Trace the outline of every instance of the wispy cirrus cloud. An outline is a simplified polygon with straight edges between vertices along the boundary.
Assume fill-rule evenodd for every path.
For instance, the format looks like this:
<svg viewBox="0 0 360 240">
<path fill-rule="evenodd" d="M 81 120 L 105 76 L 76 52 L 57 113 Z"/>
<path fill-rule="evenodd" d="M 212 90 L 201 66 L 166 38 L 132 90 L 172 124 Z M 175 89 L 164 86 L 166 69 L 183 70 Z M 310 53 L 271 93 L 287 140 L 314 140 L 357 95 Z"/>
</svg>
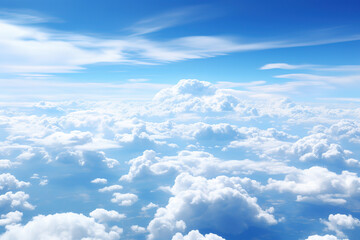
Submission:
<svg viewBox="0 0 360 240">
<path fill-rule="evenodd" d="M 187 19 L 199 10 L 195 9 L 173 12 L 155 17 L 136 24 L 133 30 L 138 33 L 125 36 L 108 38 L 102 37 L 93 37 L 89 35 L 57 31 L 53 29 L 48 29 L 28 24 L 24 25 L 22 21 L 12 21 L 0 14 L 0 48 L 2 52 L 0 59 L 0 72 L 5 73 L 26 74 L 61 73 L 78 72 L 86 69 L 87 65 L 103 63 L 115 64 L 150 65 L 204 58 L 208 58 L 237 52 L 309 46 L 360 40 L 360 35 L 355 35 L 340 37 L 328 37 L 324 39 L 314 39 L 310 36 L 301 40 L 292 40 L 286 39 L 271 41 L 252 41 L 240 40 L 236 37 L 226 36 L 187 36 L 174 38 L 166 40 L 154 40 L 143 35 L 145 34 L 198 19 L 197 17 Z M 294 69 L 305 67 L 286 64 L 263 66 L 263 69 L 280 68 Z M 39 18 L 37 21 L 35 16 L 35 20 L 31 23 L 37 23 L 46 20 Z M 17 18 L 23 20 L 29 18 L 28 14 Z M 167 21 L 163 19 L 172 19 Z"/>
<path fill-rule="evenodd" d="M 360 65 L 350 65 L 330 66 L 323 65 L 303 64 L 297 64 L 299 65 L 284 63 L 270 63 L 265 65 L 261 67 L 260 66 L 260 70 L 269 70 L 274 69 L 293 70 L 298 69 L 309 70 L 320 71 L 341 72 L 353 72 L 360 71 Z"/>
</svg>

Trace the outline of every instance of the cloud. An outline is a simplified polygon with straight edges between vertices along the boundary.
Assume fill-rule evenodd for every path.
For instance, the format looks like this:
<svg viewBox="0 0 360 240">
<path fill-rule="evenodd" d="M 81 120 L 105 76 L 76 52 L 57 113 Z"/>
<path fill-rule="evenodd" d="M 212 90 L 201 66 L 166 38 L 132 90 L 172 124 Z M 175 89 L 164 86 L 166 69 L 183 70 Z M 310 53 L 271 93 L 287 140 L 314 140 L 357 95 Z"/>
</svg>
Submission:
<svg viewBox="0 0 360 240">
<path fill-rule="evenodd" d="M 191 6 L 193 7 L 188 7 L 175 10 L 164 13 L 139 21 L 128 28 L 133 31 L 137 35 L 141 35 L 148 34 L 154 32 L 160 31 L 167 28 L 189 23 L 207 18 L 209 18 L 209 15 L 202 14 L 200 13 L 207 9 L 205 6 Z"/>
<path fill-rule="evenodd" d="M 134 204 L 134 203 L 138 201 L 138 199 L 137 195 L 130 193 L 124 193 L 126 194 L 118 193 L 114 193 L 113 195 L 113 199 L 112 197 L 111 202 L 118 204 L 120 206 L 130 206 Z"/>
<path fill-rule="evenodd" d="M 359 83 L 360 81 L 360 75 L 340 76 L 327 76 L 310 74 L 297 73 L 293 74 L 287 74 L 274 76 L 277 78 L 282 78 L 295 80 L 306 81 L 310 81 L 323 82 L 327 83 L 343 85 L 355 83 Z"/>
<path fill-rule="evenodd" d="M 158 205 L 153 203 L 154 202 L 150 202 L 149 204 L 141 208 L 142 211 L 146 211 L 150 209 L 156 208 L 160 207 Z"/>
<path fill-rule="evenodd" d="M 17 211 L 13 211 L 15 212 L 10 212 L 6 214 L 1 214 L 0 225 L 0 226 L 4 226 L 12 224 L 15 224 L 21 222 L 23 214 L 24 213 Z"/>
<path fill-rule="evenodd" d="M 260 68 L 261 70 L 278 69 L 292 70 L 297 69 L 302 69 L 318 71 L 330 71 L 340 72 L 342 71 L 347 72 L 356 71 L 360 71 L 360 66 L 358 65 L 347 65 L 333 66 L 313 65 L 308 64 L 296 65 L 284 63 L 272 63 L 264 65 Z"/>
<path fill-rule="evenodd" d="M 0 206 L 9 205 L 10 205 L 11 208 L 20 207 L 31 210 L 35 209 L 36 208 L 27 201 L 27 200 L 29 197 L 29 195 L 24 192 L 20 191 L 14 193 L 10 191 L 5 193 L 6 194 L 0 195 Z"/>
<path fill-rule="evenodd" d="M 119 180 L 126 181 L 131 181 L 137 178 L 143 178 L 150 177 L 154 175 L 162 175 L 174 171 L 178 173 L 186 172 L 196 176 L 206 176 L 211 177 L 223 174 L 237 175 L 241 173 L 244 174 L 254 172 L 265 172 L 269 174 L 289 173 L 297 170 L 296 168 L 288 166 L 285 163 L 276 161 L 266 161 L 238 160 L 222 160 L 215 157 L 211 153 L 200 151 L 189 151 L 185 150 L 181 151 L 175 156 L 165 156 L 162 158 L 157 157 L 155 151 L 151 150 L 145 150 L 142 156 L 129 160 L 130 168 L 128 174 L 122 176 Z"/>
<path fill-rule="evenodd" d="M 288 69 L 286 70 L 298 69 L 311 67 L 313 65 L 292 65 L 285 63 L 270 63 L 265 65 L 260 68 L 261 70 L 278 69 Z"/>
<path fill-rule="evenodd" d="M 105 223 L 111 221 L 119 221 L 125 218 L 126 218 L 126 216 L 125 214 L 121 214 L 114 210 L 110 210 L 110 211 L 100 208 L 98 208 L 88 214 L 91 215 L 89 216 L 101 223 Z"/>
<path fill-rule="evenodd" d="M 9 189 L 14 188 L 18 188 L 30 186 L 30 183 L 28 182 L 20 181 L 14 176 L 9 173 L 2 173 L 4 174 L 0 174 L 0 190 L 2 190 L 5 188 Z"/>
<path fill-rule="evenodd" d="M 145 228 L 137 225 L 132 225 L 131 228 L 132 231 L 139 234 L 142 234 L 147 232 Z"/>
<path fill-rule="evenodd" d="M 328 218 L 328 221 L 321 219 L 321 222 L 326 225 L 328 231 L 335 231 L 337 236 L 341 238 L 346 238 L 346 236 L 343 232 L 343 230 L 348 229 L 353 229 L 356 227 L 360 227 L 360 220 L 356 218 L 352 217 L 352 215 L 336 214 L 330 214 Z"/>
<path fill-rule="evenodd" d="M 340 239 L 333 235 L 327 235 L 329 234 L 321 236 L 319 235 L 314 235 L 310 236 L 305 240 L 347 240 L 345 239 Z"/>
<path fill-rule="evenodd" d="M 101 192 L 108 192 L 115 191 L 123 189 L 124 188 L 120 185 L 113 185 L 109 186 L 102 188 L 97 191 Z"/>
<path fill-rule="evenodd" d="M 148 19 L 131 26 L 135 34 L 122 37 L 115 37 L 111 39 L 58 31 L 29 25 L 23 25 L 18 22 L 11 21 L 3 17 L 0 21 L 0 36 L 2 40 L 0 46 L 3 50 L 0 59 L 0 72 L 21 74 L 34 73 L 66 73 L 84 70 L 87 65 L 103 63 L 122 64 L 137 64 L 148 65 L 193 59 L 207 58 L 236 52 L 318 45 L 359 40 L 359 36 L 331 37 L 324 39 L 314 40 L 312 36 L 302 40 L 280 40 L 264 42 L 263 41 L 251 42 L 240 41 L 234 38 L 219 36 L 191 36 L 175 38 L 165 41 L 155 41 L 141 35 L 148 33 L 158 31 L 167 27 L 174 26 L 184 21 L 189 22 L 201 18 L 200 16 L 187 18 L 189 10 L 180 10 L 153 18 Z M 21 16 L 35 22 L 41 18 L 32 17 L 28 15 Z"/>
<path fill-rule="evenodd" d="M 168 239 L 177 232 L 183 232 L 185 228 L 194 229 L 206 228 L 216 232 L 238 234 L 245 230 L 250 226 L 255 226 L 259 227 L 263 226 L 276 224 L 277 221 L 272 214 L 262 209 L 257 203 L 256 198 L 252 198 L 248 194 L 242 187 L 241 179 L 236 177 L 232 178 L 222 176 L 212 179 L 208 179 L 201 177 L 194 177 L 188 174 L 180 174 L 176 179 L 171 191 L 174 196 L 170 198 L 167 206 L 163 208 L 158 209 L 153 220 L 148 224 L 149 239 Z M 224 223 L 223 219 L 227 219 Z"/>
<path fill-rule="evenodd" d="M 197 230 L 193 230 L 188 233 L 188 234 L 184 236 L 180 233 L 176 233 L 172 238 L 172 240 L 225 240 L 225 239 L 217 235 L 212 233 L 204 235 L 203 235 Z"/>
<path fill-rule="evenodd" d="M 91 239 L 114 240 L 120 239 L 120 234 L 117 232 L 110 229 L 106 231 L 106 226 L 95 222 L 94 218 L 90 218 L 83 215 L 69 212 L 70 213 L 60 213 L 46 216 L 42 215 L 35 216 L 31 221 L 24 225 L 20 225 L 8 226 L 6 232 L 0 236 L 0 238 L 4 240 L 17 239 L 26 239 L 30 240 L 45 239 L 61 240 L 66 239 L 70 240 L 85 239 Z"/>
<path fill-rule="evenodd" d="M 100 184 L 106 184 L 107 183 L 107 179 L 103 178 L 97 178 L 93 180 L 92 179 L 91 183 Z"/>
<path fill-rule="evenodd" d="M 358 189 L 360 185 L 360 179 L 355 172 L 343 171 L 339 174 L 332 172 L 325 168 L 317 166 L 314 166 L 308 169 L 302 170 L 286 175 L 285 180 L 277 180 L 270 178 L 266 187 L 269 190 L 276 190 L 280 192 L 289 192 L 297 194 L 297 201 L 318 202 L 336 205 L 343 205 L 358 195 Z"/>
</svg>

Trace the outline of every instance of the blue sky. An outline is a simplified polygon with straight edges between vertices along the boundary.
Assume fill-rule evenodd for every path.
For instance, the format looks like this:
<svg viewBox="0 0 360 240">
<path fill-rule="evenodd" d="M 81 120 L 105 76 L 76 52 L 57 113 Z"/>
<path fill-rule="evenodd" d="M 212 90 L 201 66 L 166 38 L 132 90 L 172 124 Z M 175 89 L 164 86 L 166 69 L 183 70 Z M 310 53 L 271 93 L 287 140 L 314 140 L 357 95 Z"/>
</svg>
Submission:
<svg viewBox="0 0 360 240">
<path fill-rule="evenodd" d="M 328 97 L 359 97 L 352 82 L 357 82 L 359 69 L 359 19 L 358 14 L 359 6 L 353 1 L 309 1 L 293 2 L 279 1 L 206 1 L 157 1 L 150 4 L 146 1 L 106 1 L 102 3 L 83 1 L 65 1 L 59 2 L 37 1 L 1 1 L 1 15 L 5 35 L 11 43 L 4 41 L 2 47 L 7 50 L 3 55 L 1 71 L 2 85 L 11 79 L 31 81 L 66 82 L 125 83 L 131 81 L 166 84 L 175 83 L 181 79 L 194 78 L 215 83 L 222 81 L 229 82 L 261 82 L 260 85 L 281 84 L 288 82 L 304 82 L 307 77 L 295 77 L 279 78 L 275 76 L 291 74 L 310 74 L 320 76 L 349 76 L 354 80 L 342 85 L 332 85 L 333 90 L 318 87 L 317 92 L 311 95 L 312 99 Z M 272 63 L 282 63 L 305 66 L 289 69 L 278 69 L 260 70 L 262 66 Z M 20 91 L 18 85 L 6 91 Z M 300 99 L 307 100 L 298 94 L 294 94 Z M 292 88 L 287 94 L 297 91 Z M 264 91 L 272 91 L 265 86 Z M 26 89 L 35 88 L 26 85 Z"/>
<path fill-rule="evenodd" d="M 47 239 L 60 240 L 96 239 L 109 240 L 127 239 L 132 240 L 233 240 L 237 239 L 318 240 L 336 240 L 357 239 L 360 233 L 360 175 L 360 94 L 360 5 L 354 1 L 213 1 L 88 1 L 45 1 L 3 0 L 0 4 L 0 240 L 20 239 L 29 240 Z"/>
</svg>

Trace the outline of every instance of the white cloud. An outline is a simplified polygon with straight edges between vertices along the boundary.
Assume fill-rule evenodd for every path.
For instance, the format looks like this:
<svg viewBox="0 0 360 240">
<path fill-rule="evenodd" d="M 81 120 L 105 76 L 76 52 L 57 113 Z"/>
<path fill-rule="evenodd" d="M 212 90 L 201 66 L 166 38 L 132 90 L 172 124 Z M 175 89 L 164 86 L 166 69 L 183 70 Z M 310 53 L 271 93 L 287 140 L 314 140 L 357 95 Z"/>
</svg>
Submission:
<svg viewBox="0 0 360 240">
<path fill-rule="evenodd" d="M 317 166 L 310 167 L 311 168 L 294 172 L 287 175 L 284 180 L 275 180 L 271 178 L 268 181 L 266 188 L 270 190 L 272 189 L 281 192 L 291 192 L 297 194 L 297 201 L 320 202 L 337 205 L 341 205 L 346 203 L 353 198 L 358 195 L 358 189 L 360 186 L 360 179 L 355 172 L 342 171 L 340 175 L 332 172 L 325 168 Z"/>
<path fill-rule="evenodd" d="M 313 81 L 326 82 L 334 84 L 344 84 L 359 83 L 360 81 L 360 75 L 340 76 L 327 76 L 310 74 L 296 73 L 294 74 L 287 74 L 274 76 L 277 78 L 283 78 L 295 80 L 308 81 Z"/>
<path fill-rule="evenodd" d="M 0 226 L 4 226 L 12 224 L 15 224 L 21 222 L 23 214 L 24 213 L 17 211 L 13 211 L 15 212 L 10 212 L 6 214 L 1 214 L 0 225 Z"/>
<path fill-rule="evenodd" d="M 35 207 L 28 202 L 27 200 L 29 197 L 29 195 L 21 191 L 14 193 L 10 191 L 5 193 L 6 194 L 0 195 L 0 206 L 2 206 L 8 204 L 13 208 L 17 207 L 21 207 L 26 209 L 33 210 Z"/>
<path fill-rule="evenodd" d="M 158 205 L 153 203 L 154 202 L 150 202 L 149 204 L 141 208 L 142 211 L 146 211 L 150 209 L 156 208 L 160 207 Z"/>
<path fill-rule="evenodd" d="M 132 225 L 131 228 L 132 231 L 136 233 L 141 234 L 146 233 L 147 231 L 145 228 L 137 225 Z"/>
<path fill-rule="evenodd" d="M 111 221 L 119 221 L 122 219 L 126 218 L 126 216 L 125 214 L 121 214 L 114 210 L 110 210 L 110 211 L 100 208 L 97 208 L 89 214 L 90 216 L 96 220 L 101 223 L 105 223 Z"/>
<path fill-rule="evenodd" d="M 102 188 L 97 191 L 101 192 L 108 192 L 115 191 L 123 189 L 124 188 L 120 185 L 113 185 L 109 186 Z"/>
<path fill-rule="evenodd" d="M 46 215 L 48 216 L 40 215 L 35 217 L 25 225 L 20 225 L 8 226 L 6 232 L 0 236 L 2 240 L 19 239 L 35 240 L 42 239 L 62 240 L 65 239 L 70 240 L 89 239 L 115 240 L 120 239 L 120 234 L 116 231 L 106 230 L 106 226 L 96 223 L 94 219 L 85 216 L 81 214 L 69 213 L 60 213 L 62 214 Z"/>
<path fill-rule="evenodd" d="M 2 173 L 4 174 L 0 174 L 0 190 L 4 189 L 5 188 L 9 189 L 14 188 L 19 188 L 28 186 L 31 184 L 28 182 L 20 181 L 14 176 L 9 173 Z"/>
<path fill-rule="evenodd" d="M 348 240 L 346 239 L 340 239 L 333 235 L 327 235 L 329 234 L 321 236 L 319 235 L 314 235 L 310 236 L 305 240 Z"/>
<path fill-rule="evenodd" d="M 0 159 L 0 168 L 12 168 L 10 167 L 15 166 L 19 164 L 20 163 L 14 162 L 10 161 L 12 160 L 4 159 Z"/>
<path fill-rule="evenodd" d="M 341 238 L 345 238 L 346 236 L 343 232 L 343 230 L 348 229 L 353 229 L 356 227 L 360 227 L 360 220 L 356 218 L 352 217 L 352 215 L 338 214 L 330 214 L 328 218 L 328 221 L 321 219 L 321 222 L 326 225 L 328 231 L 335 231 L 337 236 Z"/>
<path fill-rule="evenodd" d="M 225 240 L 225 239 L 217 235 L 212 233 L 203 235 L 197 230 L 192 230 L 186 235 L 185 236 L 180 233 L 176 233 L 172 238 L 172 240 Z"/>
<path fill-rule="evenodd" d="M 93 180 L 92 179 L 91 183 L 100 184 L 107 184 L 107 179 L 103 178 L 97 178 Z"/>
<path fill-rule="evenodd" d="M 311 67 L 313 65 L 292 65 L 285 63 L 270 63 L 265 65 L 260 68 L 261 70 L 278 69 L 295 69 Z"/>
<path fill-rule="evenodd" d="M 290 173 L 296 171 L 296 167 L 287 166 L 285 163 L 277 161 L 263 161 L 241 160 L 221 160 L 206 152 L 200 151 L 186 151 L 188 150 L 180 151 L 176 156 L 165 156 L 161 158 L 156 156 L 156 152 L 152 150 L 145 150 L 143 155 L 129 161 L 130 167 L 128 174 L 122 176 L 119 180 L 127 181 L 131 181 L 137 177 L 141 178 L 148 177 L 152 175 L 161 175 L 173 171 L 180 173 L 187 172 L 197 176 L 207 176 L 211 177 L 223 174 L 237 175 L 240 174 L 249 174 L 253 172 L 264 172 L 271 174 Z"/>
<path fill-rule="evenodd" d="M 120 206 L 130 206 L 134 204 L 134 203 L 138 201 L 138 199 L 137 195 L 130 193 L 124 193 L 126 194 L 118 193 L 114 193 L 113 195 L 113 199 L 112 197 L 111 202 L 118 204 Z"/>
<path fill-rule="evenodd" d="M 262 209 L 257 203 L 256 198 L 252 198 L 248 194 L 242 187 L 242 182 L 240 178 L 235 177 L 231 178 L 222 176 L 212 179 L 208 179 L 201 177 L 194 177 L 188 174 L 180 174 L 176 179 L 171 191 L 174 196 L 170 198 L 167 206 L 163 208 L 158 209 L 153 220 L 148 224 L 148 231 L 150 232 L 149 239 L 168 239 L 177 232 L 187 229 L 211 228 L 213 231 L 226 233 L 239 234 L 250 226 L 262 226 L 276 224 L 277 221 L 272 214 Z M 221 219 L 228 219 L 225 224 Z"/>
</svg>

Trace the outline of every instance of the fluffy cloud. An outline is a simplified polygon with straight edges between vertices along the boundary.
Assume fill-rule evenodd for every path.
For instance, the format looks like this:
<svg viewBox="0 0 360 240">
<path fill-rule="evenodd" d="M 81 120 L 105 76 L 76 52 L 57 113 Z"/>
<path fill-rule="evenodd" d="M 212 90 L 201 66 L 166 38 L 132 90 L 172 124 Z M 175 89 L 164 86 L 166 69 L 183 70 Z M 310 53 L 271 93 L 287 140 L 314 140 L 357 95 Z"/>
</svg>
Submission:
<svg viewBox="0 0 360 240">
<path fill-rule="evenodd" d="M 28 202 L 29 195 L 21 191 L 14 193 L 10 191 L 5 193 L 6 194 L 0 195 L 0 206 L 6 205 L 9 204 L 12 208 L 19 207 L 24 207 L 22 208 L 33 210 L 35 207 Z"/>
<path fill-rule="evenodd" d="M 6 232 L 0 236 L 0 238 L 4 240 L 17 239 L 26 239 L 30 240 L 45 239 L 61 240 L 66 239 L 68 240 L 89 239 L 116 240 L 120 238 L 120 234 L 116 231 L 106 229 L 106 226 L 96 223 L 94 219 L 85 216 L 81 214 L 69 213 L 60 213 L 62 214 L 46 215 L 48 216 L 40 215 L 35 217 L 25 225 L 18 225 L 8 226 Z"/>
<path fill-rule="evenodd" d="M 5 226 L 11 224 L 15 224 L 19 222 L 21 222 L 23 214 L 24 213 L 17 211 L 13 211 L 15 212 L 10 212 L 6 214 L 2 214 L 1 217 L 0 222 L 0 226 Z"/>
<path fill-rule="evenodd" d="M 112 197 L 111 202 L 118 204 L 120 206 L 130 206 L 134 204 L 134 203 L 138 201 L 138 199 L 137 195 L 130 193 L 124 193 L 126 194 L 118 193 L 114 193 L 113 195 L 113 199 Z"/>
<path fill-rule="evenodd" d="M 176 233 L 172 238 L 172 240 L 225 240 L 225 239 L 217 235 L 212 233 L 204 235 L 203 235 L 197 230 L 193 230 L 188 233 L 188 234 L 184 236 L 180 233 Z"/>
<path fill-rule="evenodd" d="M 329 234 L 321 236 L 319 235 L 314 235 L 310 236 L 305 240 L 347 240 L 345 239 L 340 239 L 333 235 L 327 235 Z"/>
<path fill-rule="evenodd" d="M 102 188 L 97 191 L 101 192 L 108 192 L 120 190 L 123 188 L 121 185 L 112 185 L 110 186 L 109 186 Z"/>
<path fill-rule="evenodd" d="M 221 160 L 206 152 L 200 151 L 186 151 L 188 150 L 181 151 L 175 156 L 166 156 L 162 158 L 156 156 L 156 152 L 152 150 L 145 150 L 143 155 L 129 161 L 130 167 L 128 174 L 124 175 L 119 179 L 123 180 L 130 181 L 137 177 L 146 177 L 146 176 L 166 174 L 172 170 L 179 173 L 186 172 L 199 176 L 207 176 L 211 177 L 226 174 L 237 175 L 240 173 L 244 174 L 254 172 L 254 171 L 265 172 L 269 174 L 290 173 L 296 171 L 296 168 L 288 166 L 285 163 L 276 161 L 263 161 L 239 160 L 226 160 L 228 161 Z"/>
<path fill-rule="evenodd" d="M 107 183 L 107 179 L 103 178 L 95 178 L 97 179 L 93 179 L 91 182 L 91 183 L 100 184 L 106 184 Z"/>
<path fill-rule="evenodd" d="M 360 186 L 360 178 L 355 173 L 344 171 L 339 175 L 322 167 L 315 166 L 308 169 L 295 171 L 297 172 L 287 174 L 284 180 L 279 180 L 269 179 L 266 188 L 276 190 L 280 192 L 291 192 L 298 195 L 297 197 L 297 201 L 305 201 L 314 202 L 318 201 L 331 204 L 345 204 L 349 198 L 358 196 L 358 190 Z"/>
<path fill-rule="evenodd" d="M 126 216 L 125 214 L 121 214 L 114 210 L 110 210 L 110 211 L 103 209 L 100 208 L 96 209 L 89 214 L 90 216 L 99 222 L 103 223 L 111 221 L 118 221 L 125 218 Z"/>
<path fill-rule="evenodd" d="M 211 112 L 233 111 L 239 101 L 236 97 L 221 90 L 216 88 L 215 86 L 208 82 L 202 81 L 195 79 L 185 79 L 181 80 L 173 87 L 164 89 L 157 93 L 154 98 L 154 102 L 164 111 L 177 112 L 206 112 L 213 111 Z"/>
<path fill-rule="evenodd" d="M 136 225 L 132 225 L 131 228 L 132 231 L 139 234 L 144 233 L 146 233 L 146 229 L 143 227 Z"/>
<path fill-rule="evenodd" d="M 0 190 L 4 189 L 5 188 L 9 188 L 7 189 L 14 188 L 19 188 L 27 186 L 31 185 L 30 184 L 29 182 L 20 181 L 14 176 L 9 173 L 2 173 L 4 174 L 0 174 Z"/>
<path fill-rule="evenodd" d="M 322 223 L 326 225 L 328 231 L 335 231 L 337 236 L 343 238 L 347 237 L 346 236 L 343 232 L 342 230 L 347 229 L 353 229 L 360 226 L 360 220 L 356 218 L 352 217 L 352 215 L 336 214 L 330 214 L 328 218 L 328 221 L 321 219 Z"/>
<path fill-rule="evenodd" d="M 262 209 L 257 203 L 256 198 L 252 198 L 248 194 L 242 187 L 241 179 L 235 177 L 231 178 L 222 176 L 212 179 L 208 179 L 201 177 L 194 177 L 188 174 L 180 174 L 176 179 L 171 191 L 174 196 L 169 199 L 168 205 L 164 208 L 159 208 L 156 213 L 154 219 L 148 224 L 148 231 L 150 232 L 149 239 L 168 239 L 176 232 L 183 231 L 186 227 L 192 229 L 210 228 L 217 232 L 239 234 L 250 226 L 262 226 L 276 224 L 277 221 L 272 214 Z M 226 224 L 222 219 L 227 219 Z"/>
<path fill-rule="evenodd" d="M 146 211 L 150 209 L 156 208 L 160 207 L 158 205 L 153 203 L 154 202 L 150 202 L 149 204 L 141 208 L 142 211 Z"/>
</svg>

